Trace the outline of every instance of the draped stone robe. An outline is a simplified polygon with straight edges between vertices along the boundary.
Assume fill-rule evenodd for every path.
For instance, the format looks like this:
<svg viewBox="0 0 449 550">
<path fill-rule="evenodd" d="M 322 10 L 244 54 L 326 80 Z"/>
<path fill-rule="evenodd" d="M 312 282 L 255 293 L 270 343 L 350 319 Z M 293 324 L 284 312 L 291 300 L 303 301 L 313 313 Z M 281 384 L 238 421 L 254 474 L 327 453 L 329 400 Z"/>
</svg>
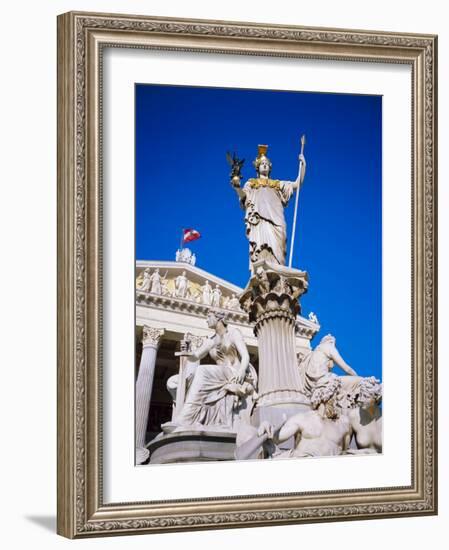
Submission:
<svg viewBox="0 0 449 550">
<path fill-rule="evenodd" d="M 257 179 L 249 179 L 242 188 L 243 194 L 241 205 L 245 210 L 245 216 L 246 234 L 249 241 L 250 257 L 250 270 L 253 263 L 262 259 L 275 262 L 281 265 L 285 265 L 286 247 L 286 226 L 284 210 L 294 192 L 292 182 L 259 178 Z"/>
<path fill-rule="evenodd" d="M 184 405 L 176 421 L 181 426 L 212 426 L 216 428 L 226 428 L 233 431 L 236 416 L 240 415 L 241 409 L 246 409 L 248 404 L 246 401 L 254 399 L 251 394 L 256 390 L 257 376 L 253 366 L 248 364 L 246 380 L 241 384 L 236 384 L 234 380 L 241 364 L 242 355 L 247 356 L 246 346 L 239 330 L 235 328 L 229 328 L 223 336 L 216 334 L 205 342 L 195 355 L 199 360 L 208 354 L 217 364 L 199 364 L 195 370 L 189 387 Z M 240 401 L 236 395 L 236 391 L 242 394 Z"/>
<path fill-rule="evenodd" d="M 325 392 L 327 388 L 334 378 L 339 378 L 340 380 L 343 392 L 347 393 L 353 390 L 362 379 L 360 376 L 354 376 L 350 375 L 338 376 L 331 372 L 335 363 L 342 368 L 346 367 L 346 363 L 341 356 L 333 342 L 322 342 L 304 358 L 299 366 L 299 370 L 301 379 L 302 391 L 309 397 L 318 390 Z"/>
</svg>

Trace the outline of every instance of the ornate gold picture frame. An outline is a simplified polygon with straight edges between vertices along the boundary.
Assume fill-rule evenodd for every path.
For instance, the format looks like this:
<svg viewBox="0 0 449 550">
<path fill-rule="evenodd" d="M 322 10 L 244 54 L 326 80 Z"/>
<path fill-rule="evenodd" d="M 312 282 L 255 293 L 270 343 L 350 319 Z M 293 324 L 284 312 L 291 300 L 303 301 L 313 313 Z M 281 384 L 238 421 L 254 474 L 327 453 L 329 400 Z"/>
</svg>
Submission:
<svg viewBox="0 0 449 550">
<path fill-rule="evenodd" d="M 437 277 L 436 193 L 437 173 L 437 36 L 427 35 L 296 27 L 246 23 L 71 12 L 58 17 L 58 533 L 69 538 L 96 536 L 271 525 L 311 522 L 430 515 L 437 513 Z M 235 54 L 247 58 L 257 57 L 310 59 L 334 62 L 400 64 L 411 68 L 411 221 L 411 311 L 406 313 L 411 321 L 411 441 L 410 456 L 411 484 L 402 486 L 244 495 L 220 495 L 204 498 L 154 499 L 149 488 L 147 501 L 106 502 L 104 498 L 103 411 L 103 375 L 106 367 L 103 354 L 103 280 L 108 277 L 103 265 L 104 220 L 103 215 L 103 55 L 107 48 L 150 50 L 228 55 Z"/>
</svg>

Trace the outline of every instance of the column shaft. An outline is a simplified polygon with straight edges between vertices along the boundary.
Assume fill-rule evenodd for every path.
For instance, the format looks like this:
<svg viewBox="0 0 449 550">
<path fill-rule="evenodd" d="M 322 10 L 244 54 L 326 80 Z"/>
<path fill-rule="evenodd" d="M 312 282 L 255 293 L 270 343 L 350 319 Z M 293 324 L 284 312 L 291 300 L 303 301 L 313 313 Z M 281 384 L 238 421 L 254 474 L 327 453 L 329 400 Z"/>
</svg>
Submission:
<svg viewBox="0 0 449 550">
<path fill-rule="evenodd" d="M 143 336 L 143 348 L 139 371 L 136 383 L 135 425 L 136 445 L 136 463 L 140 464 L 148 458 L 149 453 L 145 446 L 145 442 L 146 430 L 148 422 L 156 361 L 158 345 L 165 330 L 145 326 Z"/>
<path fill-rule="evenodd" d="M 287 319 L 282 317 L 269 319 L 263 322 L 259 328 L 258 338 L 259 346 L 259 399 L 260 405 L 269 402 L 283 402 L 296 401 L 295 397 L 302 399 L 301 385 L 294 344 L 294 324 Z"/>
</svg>

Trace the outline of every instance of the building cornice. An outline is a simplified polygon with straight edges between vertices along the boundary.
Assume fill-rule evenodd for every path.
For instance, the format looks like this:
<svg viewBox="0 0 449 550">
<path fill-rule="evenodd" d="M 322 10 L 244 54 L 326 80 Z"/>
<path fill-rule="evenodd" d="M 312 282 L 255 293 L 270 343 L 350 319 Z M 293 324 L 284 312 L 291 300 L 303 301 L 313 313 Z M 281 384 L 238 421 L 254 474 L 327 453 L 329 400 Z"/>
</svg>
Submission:
<svg viewBox="0 0 449 550">
<path fill-rule="evenodd" d="M 192 315 L 205 318 L 211 309 L 218 309 L 226 313 L 227 319 L 231 322 L 247 326 L 251 325 L 248 320 L 248 316 L 244 311 L 230 310 L 223 308 L 218 308 L 178 297 L 166 296 L 138 290 L 136 292 L 136 305 L 145 305 L 159 309 Z"/>
<path fill-rule="evenodd" d="M 234 324 L 249 327 L 253 327 L 253 323 L 249 322 L 248 315 L 242 311 L 231 310 L 224 308 L 215 308 L 211 306 L 178 297 L 166 296 L 138 290 L 136 292 L 136 305 L 172 312 L 180 313 L 205 319 L 210 309 L 219 309 L 225 313 L 228 321 Z M 296 331 L 298 335 L 311 340 L 320 329 L 320 325 L 298 315 L 296 323 Z"/>
</svg>

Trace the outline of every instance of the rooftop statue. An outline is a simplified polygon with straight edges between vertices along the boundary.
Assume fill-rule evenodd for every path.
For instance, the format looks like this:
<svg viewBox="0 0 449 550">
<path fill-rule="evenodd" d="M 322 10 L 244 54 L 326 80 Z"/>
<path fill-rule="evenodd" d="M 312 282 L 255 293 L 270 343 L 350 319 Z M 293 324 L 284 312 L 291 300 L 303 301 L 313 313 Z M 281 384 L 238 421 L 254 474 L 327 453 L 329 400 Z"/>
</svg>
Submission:
<svg viewBox="0 0 449 550">
<path fill-rule="evenodd" d="M 146 268 L 143 273 L 143 281 L 140 286 L 138 290 L 147 292 L 150 290 L 151 284 L 151 273 L 150 268 Z"/>
<path fill-rule="evenodd" d="M 186 276 L 186 271 L 183 271 L 182 274 L 175 278 L 175 293 L 174 295 L 177 297 L 184 298 L 186 297 L 186 295 L 188 287 L 188 280 Z"/>
<path fill-rule="evenodd" d="M 194 266 L 196 262 L 196 255 L 188 248 L 181 248 L 176 251 L 176 262 L 180 262 L 187 263 Z"/>
</svg>

